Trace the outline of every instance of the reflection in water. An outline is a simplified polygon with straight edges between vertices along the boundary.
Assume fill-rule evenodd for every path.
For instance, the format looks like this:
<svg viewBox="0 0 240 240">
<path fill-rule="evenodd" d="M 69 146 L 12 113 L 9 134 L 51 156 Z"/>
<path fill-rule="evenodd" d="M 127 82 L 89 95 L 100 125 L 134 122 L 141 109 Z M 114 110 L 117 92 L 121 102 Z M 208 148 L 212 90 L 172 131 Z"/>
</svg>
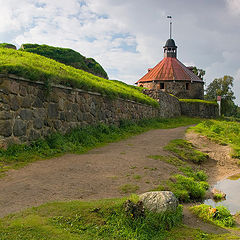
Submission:
<svg viewBox="0 0 240 240">
<path fill-rule="evenodd" d="M 217 202 L 211 199 L 208 199 L 204 201 L 205 204 L 210 205 L 214 207 L 221 205 L 225 206 L 226 207 L 230 210 L 231 214 L 235 214 L 236 212 L 240 211 L 240 174 L 239 174 L 231 176 L 227 179 L 221 181 L 217 183 L 214 187 L 226 193 L 226 200 L 224 200 Z"/>
</svg>

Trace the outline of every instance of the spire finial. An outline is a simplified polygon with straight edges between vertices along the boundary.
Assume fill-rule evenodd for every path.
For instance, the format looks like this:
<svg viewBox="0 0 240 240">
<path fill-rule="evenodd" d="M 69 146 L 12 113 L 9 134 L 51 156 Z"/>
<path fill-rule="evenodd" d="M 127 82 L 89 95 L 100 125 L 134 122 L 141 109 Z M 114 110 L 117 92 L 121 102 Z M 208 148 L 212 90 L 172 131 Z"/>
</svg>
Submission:
<svg viewBox="0 0 240 240">
<path fill-rule="evenodd" d="M 170 19 L 170 40 L 172 37 L 172 16 L 168 16 L 166 17 Z"/>
</svg>

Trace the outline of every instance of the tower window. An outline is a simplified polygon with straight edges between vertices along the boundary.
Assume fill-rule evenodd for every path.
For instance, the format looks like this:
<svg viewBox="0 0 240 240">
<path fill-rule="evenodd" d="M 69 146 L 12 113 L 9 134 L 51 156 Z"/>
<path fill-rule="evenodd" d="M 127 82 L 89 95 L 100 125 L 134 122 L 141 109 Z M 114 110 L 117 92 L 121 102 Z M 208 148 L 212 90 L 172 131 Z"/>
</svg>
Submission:
<svg viewBox="0 0 240 240">
<path fill-rule="evenodd" d="M 164 83 L 160 83 L 160 89 L 164 89 L 165 85 L 164 87 Z"/>
<path fill-rule="evenodd" d="M 190 88 L 190 83 L 186 83 L 186 90 L 189 90 Z"/>
</svg>

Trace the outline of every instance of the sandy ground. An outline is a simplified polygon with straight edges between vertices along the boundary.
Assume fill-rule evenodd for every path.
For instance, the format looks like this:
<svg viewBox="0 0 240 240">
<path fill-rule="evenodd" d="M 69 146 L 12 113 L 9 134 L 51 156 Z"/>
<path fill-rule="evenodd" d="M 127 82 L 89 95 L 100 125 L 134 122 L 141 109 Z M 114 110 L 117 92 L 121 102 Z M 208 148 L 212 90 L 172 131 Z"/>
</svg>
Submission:
<svg viewBox="0 0 240 240">
<path fill-rule="evenodd" d="M 208 173 L 210 184 L 214 184 L 221 179 L 239 172 L 240 170 L 236 164 L 236 160 L 229 157 L 230 149 L 228 146 L 221 146 L 210 141 L 206 138 L 198 135 L 192 132 L 185 134 L 187 127 L 181 127 L 173 129 L 166 129 L 152 130 L 119 142 L 109 144 L 106 146 L 94 149 L 85 154 L 80 155 L 68 154 L 60 157 L 33 163 L 21 169 L 9 171 L 7 176 L 0 180 L 0 217 L 23 210 L 29 207 L 36 206 L 51 201 L 83 200 L 120 197 L 127 194 L 120 191 L 122 185 L 129 184 L 136 185 L 140 188 L 136 193 L 142 193 L 152 189 L 178 171 L 177 168 L 171 165 L 148 157 L 150 155 L 167 155 L 163 148 L 170 140 L 180 138 L 185 138 L 190 141 L 200 150 L 209 154 L 210 159 L 200 167 Z M 199 228 L 209 233 L 225 233 L 225 230 L 200 221 L 190 213 L 187 204 L 184 208 L 184 224 L 194 228 Z"/>
</svg>

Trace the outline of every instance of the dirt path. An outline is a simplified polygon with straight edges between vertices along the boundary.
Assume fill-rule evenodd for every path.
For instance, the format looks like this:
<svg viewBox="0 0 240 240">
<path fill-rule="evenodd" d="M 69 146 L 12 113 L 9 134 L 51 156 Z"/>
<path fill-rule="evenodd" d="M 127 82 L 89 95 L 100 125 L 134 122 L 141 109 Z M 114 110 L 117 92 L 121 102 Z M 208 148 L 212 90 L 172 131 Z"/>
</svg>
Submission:
<svg viewBox="0 0 240 240">
<path fill-rule="evenodd" d="M 152 130 L 137 136 L 99 148 L 90 151 L 86 154 L 78 155 L 68 154 L 57 158 L 33 163 L 19 170 L 11 170 L 6 177 L 0 180 L 0 217 L 22 210 L 28 207 L 36 206 L 51 201 L 82 199 L 94 199 L 120 197 L 124 195 L 120 190 L 121 186 L 127 184 L 131 184 L 139 187 L 138 193 L 149 191 L 159 184 L 161 180 L 168 179 L 170 175 L 177 171 L 175 167 L 163 162 L 148 158 L 147 155 L 162 155 L 166 154 L 162 149 L 170 140 L 178 138 L 184 138 L 187 127 L 181 127 L 173 129 Z"/>
<path fill-rule="evenodd" d="M 210 159 L 200 167 L 207 172 L 210 177 L 209 182 L 213 184 L 229 175 L 233 174 L 240 171 L 236 166 L 236 160 L 229 157 L 230 148 L 227 146 L 221 146 L 210 141 L 206 138 L 190 132 L 185 135 L 186 126 L 173 129 L 153 130 L 116 143 L 112 143 L 100 148 L 93 149 L 86 154 L 78 155 L 68 154 L 61 157 L 33 163 L 19 170 L 11 170 L 5 178 L 0 179 L 0 217 L 22 210 L 29 207 L 36 206 L 51 201 L 78 200 L 83 200 L 120 197 L 130 193 L 122 193 L 120 189 L 123 185 L 128 184 L 139 187 L 138 193 L 149 191 L 168 178 L 173 174 L 178 172 L 177 168 L 171 165 L 148 157 L 150 155 L 163 155 L 168 154 L 162 149 L 170 140 L 180 138 L 185 138 L 190 141 L 200 150 L 206 152 L 210 155 Z M 188 205 L 185 205 L 183 223 L 188 226 L 194 228 L 198 228 L 205 232 L 219 234 L 227 233 L 227 230 L 202 222 L 188 210 Z"/>
</svg>

